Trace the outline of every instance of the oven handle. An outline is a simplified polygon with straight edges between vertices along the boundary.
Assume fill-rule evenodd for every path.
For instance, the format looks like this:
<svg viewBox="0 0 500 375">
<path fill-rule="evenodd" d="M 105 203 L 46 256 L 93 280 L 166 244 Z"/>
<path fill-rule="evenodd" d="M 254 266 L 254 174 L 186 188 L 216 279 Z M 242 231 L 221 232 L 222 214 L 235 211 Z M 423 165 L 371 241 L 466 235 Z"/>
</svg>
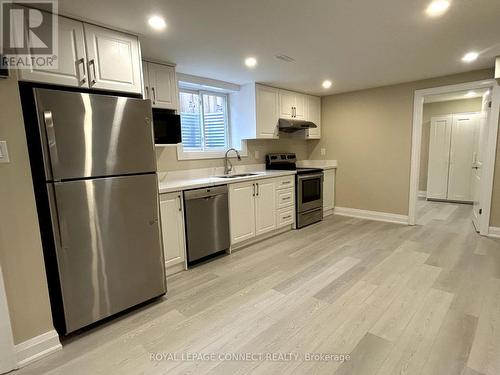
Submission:
<svg viewBox="0 0 500 375">
<path fill-rule="evenodd" d="M 323 178 L 324 174 L 322 173 L 316 173 L 318 174 L 313 174 L 299 175 L 296 177 L 300 180 L 305 180 L 319 178 L 317 177 Z"/>
</svg>

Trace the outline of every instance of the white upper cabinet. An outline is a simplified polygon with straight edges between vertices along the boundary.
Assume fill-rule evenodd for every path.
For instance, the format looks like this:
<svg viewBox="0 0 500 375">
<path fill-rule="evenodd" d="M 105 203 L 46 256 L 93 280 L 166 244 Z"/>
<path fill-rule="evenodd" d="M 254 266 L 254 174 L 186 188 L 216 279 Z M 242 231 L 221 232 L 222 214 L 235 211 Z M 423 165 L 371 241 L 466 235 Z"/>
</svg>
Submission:
<svg viewBox="0 0 500 375">
<path fill-rule="evenodd" d="M 307 131 L 306 136 L 307 139 L 321 139 L 321 98 L 314 96 L 307 96 L 308 104 L 308 111 L 307 120 L 312 122 L 316 124 L 317 128 L 312 128 Z"/>
<path fill-rule="evenodd" d="M 257 138 L 278 138 L 278 124 L 279 116 L 278 112 L 279 98 L 279 90 L 274 88 L 261 85 L 256 85 L 256 114 L 257 118 L 256 125 L 256 132 Z"/>
<path fill-rule="evenodd" d="M 19 72 L 21 80 L 40 82 L 69 86 L 82 87 L 88 87 L 88 81 L 86 67 L 87 61 L 85 47 L 83 23 L 75 20 L 62 17 L 59 17 L 58 24 L 58 57 L 57 61 L 58 65 L 57 69 L 48 69 L 35 66 L 30 69 L 20 69 Z"/>
<path fill-rule="evenodd" d="M 138 37 L 126 34 L 89 24 L 84 24 L 85 36 L 88 61 L 88 72 L 90 83 L 90 88 L 137 93 L 142 93 L 141 68 L 141 64 Z"/>
<path fill-rule="evenodd" d="M 270 139 L 279 138 L 278 133 L 279 107 L 279 90 L 274 88 L 258 84 L 253 83 L 241 86 L 239 91 L 231 92 L 229 98 L 230 106 L 231 126 L 233 141 L 236 145 L 239 141 L 246 139 Z"/>
<path fill-rule="evenodd" d="M 149 91 L 148 98 L 152 100 L 152 106 L 156 108 L 161 108 L 178 110 L 178 95 L 176 75 L 174 66 L 165 65 L 143 61 L 143 67 L 148 66 L 143 70 L 147 71 L 147 80 L 145 79 Z"/>
<path fill-rule="evenodd" d="M 284 90 L 279 90 L 280 116 L 281 118 L 296 119 L 306 119 L 307 113 L 307 104 L 306 95 L 290 91 Z"/>
</svg>

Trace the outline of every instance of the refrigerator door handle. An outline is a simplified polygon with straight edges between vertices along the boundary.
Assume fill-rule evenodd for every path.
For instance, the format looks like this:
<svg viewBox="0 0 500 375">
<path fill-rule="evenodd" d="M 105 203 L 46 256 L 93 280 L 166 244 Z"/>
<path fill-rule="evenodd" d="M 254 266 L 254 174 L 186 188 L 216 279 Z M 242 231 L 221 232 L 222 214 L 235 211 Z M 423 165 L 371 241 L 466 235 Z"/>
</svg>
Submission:
<svg viewBox="0 0 500 375">
<path fill-rule="evenodd" d="M 52 113 L 49 109 L 43 112 L 43 117 L 46 130 L 47 141 L 49 153 L 49 155 L 52 161 L 53 166 L 58 166 L 58 155 L 55 135 L 53 119 Z"/>
</svg>

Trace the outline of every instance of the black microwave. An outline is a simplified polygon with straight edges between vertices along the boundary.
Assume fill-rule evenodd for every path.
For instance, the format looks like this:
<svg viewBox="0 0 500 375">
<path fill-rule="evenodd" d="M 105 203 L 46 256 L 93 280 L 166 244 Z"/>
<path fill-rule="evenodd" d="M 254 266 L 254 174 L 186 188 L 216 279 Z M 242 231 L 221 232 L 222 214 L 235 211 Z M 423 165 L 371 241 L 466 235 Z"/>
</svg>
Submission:
<svg viewBox="0 0 500 375">
<path fill-rule="evenodd" d="M 156 108 L 152 108 L 153 117 L 153 121 L 154 135 L 155 144 L 174 144 L 181 143 L 181 124 L 180 115 L 174 113 L 172 110 Z"/>
</svg>

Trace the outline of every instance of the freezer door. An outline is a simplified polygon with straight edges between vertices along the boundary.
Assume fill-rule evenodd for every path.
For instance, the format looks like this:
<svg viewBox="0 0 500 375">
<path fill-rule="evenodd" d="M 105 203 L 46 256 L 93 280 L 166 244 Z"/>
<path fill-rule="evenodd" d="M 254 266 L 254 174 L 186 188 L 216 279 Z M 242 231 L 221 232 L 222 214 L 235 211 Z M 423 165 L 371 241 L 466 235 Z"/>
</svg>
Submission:
<svg viewBox="0 0 500 375">
<path fill-rule="evenodd" d="M 45 166 L 47 180 L 61 180 L 151 172 L 156 171 L 152 125 L 151 105 L 149 100 L 93 94 L 43 89 L 35 89 L 35 95 L 41 136 L 46 160 L 50 160 L 50 165 Z"/>
<path fill-rule="evenodd" d="M 62 292 L 66 329 L 68 333 L 157 296 L 166 293 L 166 284 L 163 251 L 160 236 L 158 217 L 157 179 L 155 174 L 141 175 L 54 183 L 55 206 L 57 211 L 56 226 L 55 230 L 57 258 Z"/>
</svg>

